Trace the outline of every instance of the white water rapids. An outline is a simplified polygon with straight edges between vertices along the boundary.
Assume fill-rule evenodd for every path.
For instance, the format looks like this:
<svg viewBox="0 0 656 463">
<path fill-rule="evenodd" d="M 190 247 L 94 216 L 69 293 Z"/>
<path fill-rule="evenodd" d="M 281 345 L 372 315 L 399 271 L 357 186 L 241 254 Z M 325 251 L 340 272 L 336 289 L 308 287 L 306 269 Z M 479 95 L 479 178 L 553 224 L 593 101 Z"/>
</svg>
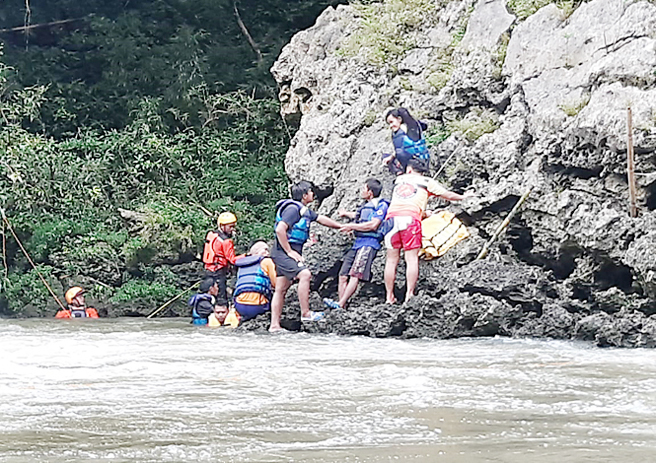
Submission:
<svg viewBox="0 0 656 463">
<path fill-rule="evenodd" d="M 186 320 L 115 319 L 111 320 L 0 320 L 0 462 L 289 462 L 534 462 L 656 462 L 656 350 L 599 349 L 584 343 L 509 339 L 415 340 L 378 339 L 297 334 L 275 335 L 244 333 L 190 326 Z"/>
</svg>

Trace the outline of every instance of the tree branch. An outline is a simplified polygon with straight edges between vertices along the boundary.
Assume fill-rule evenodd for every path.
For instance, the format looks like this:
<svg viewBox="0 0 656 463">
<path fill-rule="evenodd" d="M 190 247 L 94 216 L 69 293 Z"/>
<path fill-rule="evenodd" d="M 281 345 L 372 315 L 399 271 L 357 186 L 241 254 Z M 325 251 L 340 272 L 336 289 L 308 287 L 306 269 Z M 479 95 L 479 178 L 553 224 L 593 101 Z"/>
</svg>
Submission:
<svg viewBox="0 0 656 463">
<path fill-rule="evenodd" d="M 246 38 L 249 44 L 254 51 L 257 55 L 258 59 L 258 63 L 262 64 L 263 60 L 262 54 L 249 32 L 241 18 L 236 2 L 233 2 L 234 13 L 238 24 L 242 32 Z"/>
</svg>

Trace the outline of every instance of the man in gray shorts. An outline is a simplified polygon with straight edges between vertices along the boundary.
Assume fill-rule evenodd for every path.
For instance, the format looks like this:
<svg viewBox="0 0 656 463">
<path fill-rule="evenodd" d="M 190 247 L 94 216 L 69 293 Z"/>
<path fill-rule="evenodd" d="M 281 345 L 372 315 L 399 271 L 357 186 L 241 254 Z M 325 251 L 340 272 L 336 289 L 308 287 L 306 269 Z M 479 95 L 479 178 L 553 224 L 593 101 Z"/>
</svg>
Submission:
<svg viewBox="0 0 656 463">
<path fill-rule="evenodd" d="M 354 232 L 356 238 L 352 247 L 345 256 L 339 275 L 339 282 L 338 286 L 339 302 L 326 298 L 323 302 L 330 308 L 337 309 L 345 307 L 349 299 L 355 292 L 360 281 L 371 281 L 371 269 L 373 261 L 381 247 L 381 242 L 384 236 L 383 224 L 390 201 L 379 198 L 383 186 L 377 179 L 369 178 L 362 187 L 361 196 L 365 202 L 358 208 L 357 212 L 340 211 L 340 215 L 355 220 L 355 222 L 343 226 L 340 231 L 347 232 Z"/>
<path fill-rule="evenodd" d="M 310 271 L 304 264 L 302 253 L 303 246 L 309 237 L 310 224 L 315 221 L 322 225 L 332 228 L 341 228 L 342 224 L 309 209 L 307 205 L 314 201 L 313 185 L 306 181 L 302 181 L 292 186 L 292 199 L 280 201 L 277 205 L 275 233 L 275 244 L 271 253 L 271 257 L 275 264 L 277 275 L 274 293 L 271 304 L 271 323 L 268 331 L 273 332 L 281 330 L 280 321 L 286 293 L 294 280 L 298 279 L 298 287 L 297 291 L 301 308 L 301 321 L 320 321 L 324 316 L 323 312 L 314 312 L 309 309 L 309 302 L 310 284 L 312 275 Z"/>
</svg>

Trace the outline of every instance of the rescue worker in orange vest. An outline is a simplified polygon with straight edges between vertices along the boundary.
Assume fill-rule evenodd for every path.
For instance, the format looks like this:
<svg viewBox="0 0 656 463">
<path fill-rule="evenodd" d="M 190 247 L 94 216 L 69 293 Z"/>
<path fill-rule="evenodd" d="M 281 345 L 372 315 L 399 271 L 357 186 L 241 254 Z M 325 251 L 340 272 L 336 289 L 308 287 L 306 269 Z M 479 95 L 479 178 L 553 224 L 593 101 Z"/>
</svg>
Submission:
<svg viewBox="0 0 656 463">
<path fill-rule="evenodd" d="M 208 232 L 205 241 L 203 256 L 203 261 L 206 272 L 206 277 L 211 277 L 215 279 L 219 286 L 218 299 L 228 300 L 227 289 L 227 276 L 231 266 L 235 264 L 236 259 L 232 237 L 236 226 L 237 218 L 232 212 L 224 212 L 219 215 L 217 222 L 218 224 L 218 230 Z"/>
<path fill-rule="evenodd" d="M 65 294 L 65 299 L 68 305 L 68 309 L 62 309 L 58 311 L 55 317 L 60 319 L 71 318 L 100 318 L 95 308 L 87 307 L 85 303 L 84 292 L 83 288 L 76 286 L 70 288 Z"/>
</svg>

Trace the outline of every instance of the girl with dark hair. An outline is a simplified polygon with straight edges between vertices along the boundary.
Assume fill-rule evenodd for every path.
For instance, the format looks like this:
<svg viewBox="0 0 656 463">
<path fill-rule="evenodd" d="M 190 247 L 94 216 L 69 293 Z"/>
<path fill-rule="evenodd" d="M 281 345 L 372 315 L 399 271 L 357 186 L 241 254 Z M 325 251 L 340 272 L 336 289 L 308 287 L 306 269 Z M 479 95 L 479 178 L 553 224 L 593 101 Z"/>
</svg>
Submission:
<svg viewBox="0 0 656 463">
<path fill-rule="evenodd" d="M 403 108 L 399 108 L 388 111 L 386 115 L 386 120 L 392 131 L 392 138 L 395 150 L 394 154 L 383 154 L 383 162 L 388 165 L 390 172 L 396 175 L 404 174 L 409 160 L 414 158 L 424 162 L 427 168 L 429 164 L 430 157 L 423 131 L 427 128 L 426 124 L 413 118 L 407 109 Z"/>
</svg>

